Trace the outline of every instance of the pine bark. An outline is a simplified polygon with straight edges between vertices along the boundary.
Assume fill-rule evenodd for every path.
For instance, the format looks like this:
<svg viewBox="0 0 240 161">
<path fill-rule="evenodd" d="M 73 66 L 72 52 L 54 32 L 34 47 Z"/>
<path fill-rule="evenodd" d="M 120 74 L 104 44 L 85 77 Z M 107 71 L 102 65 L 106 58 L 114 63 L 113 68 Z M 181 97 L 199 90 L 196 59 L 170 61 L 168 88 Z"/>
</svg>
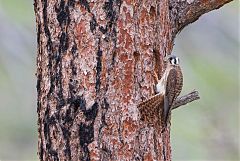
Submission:
<svg viewBox="0 0 240 161">
<path fill-rule="evenodd" d="M 38 120 L 38 154 L 40 160 L 137 160 L 171 160 L 170 129 L 162 133 L 145 123 L 141 122 L 137 105 L 154 94 L 154 70 L 160 77 L 164 70 L 163 57 L 172 51 L 175 36 L 183 27 L 197 19 L 200 15 L 213 9 L 217 8 L 230 1 L 226 1 L 217 7 L 212 4 L 210 9 L 197 11 L 197 17 L 189 16 L 189 14 L 196 15 L 193 11 L 188 9 L 190 5 L 176 0 L 146 0 L 142 1 L 136 0 L 132 1 L 126 0 L 50 0 L 35 0 L 35 8 L 37 32 L 38 53 L 37 60 L 37 86 L 38 100 L 37 104 Z M 198 5 L 207 1 L 196 0 Z M 177 13 L 186 13 L 182 15 Z"/>
</svg>

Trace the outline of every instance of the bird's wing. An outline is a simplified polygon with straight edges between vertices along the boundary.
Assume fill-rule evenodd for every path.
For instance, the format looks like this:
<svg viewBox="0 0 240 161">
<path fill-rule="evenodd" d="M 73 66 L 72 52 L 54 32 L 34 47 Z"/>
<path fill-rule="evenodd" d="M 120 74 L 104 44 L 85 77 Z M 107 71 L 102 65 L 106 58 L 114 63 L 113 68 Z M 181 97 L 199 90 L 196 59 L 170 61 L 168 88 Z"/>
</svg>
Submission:
<svg viewBox="0 0 240 161">
<path fill-rule="evenodd" d="M 142 102 L 137 106 L 140 112 L 140 114 L 141 120 L 151 124 L 157 123 L 159 120 L 159 115 L 160 105 L 163 104 L 163 100 L 164 96 L 161 94 L 157 94 Z"/>
<path fill-rule="evenodd" d="M 169 115 L 170 110 L 173 103 L 173 102 L 177 96 L 177 79 L 178 79 L 177 75 L 178 73 L 176 69 L 174 68 L 172 68 L 169 72 L 167 79 L 166 85 L 166 89 L 164 99 L 164 103 L 163 116 L 163 120 L 166 125 L 167 123 L 167 122 Z"/>
</svg>

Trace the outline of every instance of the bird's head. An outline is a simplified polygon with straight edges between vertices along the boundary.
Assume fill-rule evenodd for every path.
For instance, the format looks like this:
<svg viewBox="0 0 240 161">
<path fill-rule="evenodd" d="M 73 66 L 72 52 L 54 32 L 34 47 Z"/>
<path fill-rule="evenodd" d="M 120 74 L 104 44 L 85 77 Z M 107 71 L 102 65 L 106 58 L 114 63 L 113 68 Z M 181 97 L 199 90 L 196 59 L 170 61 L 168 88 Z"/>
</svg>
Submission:
<svg viewBox="0 0 240 161">
<path fill-rule="evenodd" d="M 177 56 L 173 55 L 170 55 L 166 57 L 165 60 L 166 62 L 167 60 L 167 63 L 171 64 L 169 65 L 174 65 L 178 66 L 180 62 L 179 58 Z"/>
</svg>

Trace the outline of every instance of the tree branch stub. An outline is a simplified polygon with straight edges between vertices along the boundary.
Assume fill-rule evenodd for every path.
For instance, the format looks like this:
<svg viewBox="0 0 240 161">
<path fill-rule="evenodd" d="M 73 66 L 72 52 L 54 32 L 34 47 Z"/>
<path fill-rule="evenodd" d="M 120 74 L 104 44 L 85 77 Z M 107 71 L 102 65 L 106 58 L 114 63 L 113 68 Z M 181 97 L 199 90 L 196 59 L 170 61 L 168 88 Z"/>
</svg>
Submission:
<svg viewBox="0 0 240 161">
<path fill-rule="evenodd" d="M 197 20 L 199 16 L 209 11 L 220 7 L 231 0 L 168 0 L 146 1 L 76 1 L 64 0 L 40 1 L 34 0 L 36 18 L 38 50 L 37 63 L 37 80 L 38 144 L 38 156 L 41 161 L 46 160 L 158 160 L 171 161 L 170 127 L 163 133 L 157 133 L 155 129 L 146 125 L 142 130 L 138 115 L 140 111 L 133 107 L 136 99 L 147 98 L 153 93 L 151 72 L 155 70 L 160 78 L 164 68 L 163 57 L 171 52 L 174 44 L 174 38 L 179 31 L 188 24 Z M 200 98 L 196 90 L 176 99 L 173 105 L 173 109 L 177 108 Z M 159 107 L 161 97 L 153 105 Z M 155 114 L 159 114 L 160 108 L 156 108 Z M 153 121 L 160 122 L 155 118 Z"/>
<path fill-rule="evenodd" d="M 173 105 L 172 110 L 184 105 L 185 105 L 196 100 L 200 99 L 199 92 L 195 90 L 193 90 L 193 91 L 183 96 L 179 97 L 175 100 Z"/>
</svg>

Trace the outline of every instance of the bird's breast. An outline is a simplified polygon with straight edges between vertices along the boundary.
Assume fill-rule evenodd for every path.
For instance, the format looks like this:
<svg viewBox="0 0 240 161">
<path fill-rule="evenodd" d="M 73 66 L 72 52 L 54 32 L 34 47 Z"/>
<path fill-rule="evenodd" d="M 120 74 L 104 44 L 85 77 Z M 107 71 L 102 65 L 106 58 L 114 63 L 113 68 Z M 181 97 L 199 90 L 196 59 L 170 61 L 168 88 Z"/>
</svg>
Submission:
<svg viewBox="0 0 240 161">
<path fill-rule="evenodd" d="M 169 72 L 169 70 L 171 69 L 167 68 L 164 73 L 162 77 L 159 81 L 156 86 L 156 93 L 160 93 L 160 94 L 164 95 L 166 90 L 166 85 L 167 79 Z"/>
<path fill-rule="evenodd" d="M 156 92 L 163 95 L 165 94 L 165 89 L 164 85 L 163 85 L 159 83 L 156 85 Z"/>
</svg>

